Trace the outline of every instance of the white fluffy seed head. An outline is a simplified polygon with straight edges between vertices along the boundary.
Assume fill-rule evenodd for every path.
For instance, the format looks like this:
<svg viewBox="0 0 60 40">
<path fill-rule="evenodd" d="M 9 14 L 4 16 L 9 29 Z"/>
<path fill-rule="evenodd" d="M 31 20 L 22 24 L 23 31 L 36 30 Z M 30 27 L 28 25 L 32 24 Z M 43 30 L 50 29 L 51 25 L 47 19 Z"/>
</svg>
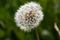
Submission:
<svg viewBox="0 0 60 40">
<path fill-rule="evenodd" d="M 20 7 L 19 8 L 16 13 L 15 16 L 15 21 L 18 27 L 20 27 L 21 30 L 28 31 L 32 31 L 30 30 L 38 26 L 39 24 L 39 22 L 40 24 L 43 19 L 43 14 L 42 9 L 40 5 L 34 2 L 29 2 L 31 3 L 25 3 L 27 4 L 23 5 Z"/>
</svg>

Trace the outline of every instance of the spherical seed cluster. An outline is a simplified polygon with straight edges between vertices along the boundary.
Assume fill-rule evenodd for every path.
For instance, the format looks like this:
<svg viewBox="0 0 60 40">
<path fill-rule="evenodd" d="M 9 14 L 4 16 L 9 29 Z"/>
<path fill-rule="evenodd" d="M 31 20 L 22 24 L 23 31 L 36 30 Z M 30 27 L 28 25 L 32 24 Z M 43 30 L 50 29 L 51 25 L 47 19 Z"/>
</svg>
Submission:
<svg viewBox="0 0 60 40">
<path fill-rule="evenodd" d="M 34 2 L 29 2 L 31 3 L 26 3 L 26 4 L 21 6 L 17 11 L 15 15 L 15 21 L 18 27 L 20 27 L 20 29 L 25 31 L 29 31 L 34 28 L 38 26 L 39 24 L 43 19 L 43 14 L 42 9 L 40 5 Z"/>
</svg>

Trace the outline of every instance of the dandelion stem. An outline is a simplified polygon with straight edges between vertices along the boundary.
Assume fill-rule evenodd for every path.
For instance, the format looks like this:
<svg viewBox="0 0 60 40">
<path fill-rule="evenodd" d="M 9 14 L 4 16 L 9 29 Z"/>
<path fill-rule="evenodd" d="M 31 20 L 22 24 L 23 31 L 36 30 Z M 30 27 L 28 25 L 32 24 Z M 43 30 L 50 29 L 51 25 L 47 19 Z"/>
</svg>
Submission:
<svg viewBox="0 0 60 40">
<path fill-rule="evenodd" d="M 36 33 L 37 40 L 41 40 L 39 39 L 39 35 L 37 29 L 37 28 L 35 29 Z"/>
</svg>

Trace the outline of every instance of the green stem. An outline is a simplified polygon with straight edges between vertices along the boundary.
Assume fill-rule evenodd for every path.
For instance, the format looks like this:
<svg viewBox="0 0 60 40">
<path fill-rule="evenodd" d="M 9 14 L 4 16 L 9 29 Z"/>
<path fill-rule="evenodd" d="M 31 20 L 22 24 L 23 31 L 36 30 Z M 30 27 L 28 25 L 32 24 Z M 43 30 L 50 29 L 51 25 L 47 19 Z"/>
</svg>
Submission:
<svg viewBox="0 0 60 40">
<path fill-rule="evenodd" d="M 39 34 L 37 30 L 37 28 L 35 29 L 36 33 L 37 40 L 41 40 L 39 38 Z"/>
</svg>

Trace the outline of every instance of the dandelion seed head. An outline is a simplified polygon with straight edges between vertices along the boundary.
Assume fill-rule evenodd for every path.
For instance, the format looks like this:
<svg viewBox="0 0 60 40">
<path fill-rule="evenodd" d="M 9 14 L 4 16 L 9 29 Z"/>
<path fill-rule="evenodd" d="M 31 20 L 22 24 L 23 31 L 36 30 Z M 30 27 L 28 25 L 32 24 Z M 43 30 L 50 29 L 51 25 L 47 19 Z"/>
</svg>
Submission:
<svg viewBox="0 0 60 40">
<path fill-rule="evenodd" d="M 30 30 L 38 26 L 39 24 L 43 19 L 43 14 L 42 9 L 40 5 L 34 2 L 29 2 L 31 3 L 25 3 L 27 4 L 23 5 L 20 7 L 19 8 L 16 13 L 15 16 L 15 21 L 18 27 L 20 27 L 21 30 L 28 31 L 32 31 Z"/>
</svg>

